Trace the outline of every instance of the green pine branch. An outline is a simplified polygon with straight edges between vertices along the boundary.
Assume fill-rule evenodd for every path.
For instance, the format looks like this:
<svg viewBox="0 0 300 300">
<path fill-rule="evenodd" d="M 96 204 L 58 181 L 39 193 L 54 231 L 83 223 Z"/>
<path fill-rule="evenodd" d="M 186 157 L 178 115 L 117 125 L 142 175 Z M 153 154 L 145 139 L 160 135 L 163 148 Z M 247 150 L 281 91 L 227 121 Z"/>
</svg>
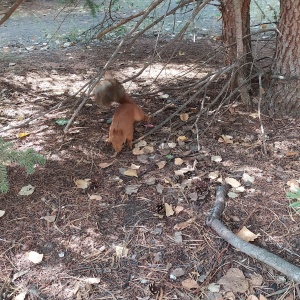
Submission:
<svg viewBox="0 0 300 300">
<path fill-rule="evenodd" d="M 25 169 L 28 174 L 32 174 L 34 171 L 34 166 L 39 163 L 40 165 L 45 164 L 45 158 L 32 149 L 24 150 L 26 151 L 16 150 L 12 150 L 13 144 L 5 141 L 0 137 L 0 193 L 6 193 L 9 189 L 9 184 L 7 176 L 7 169 L 4 163 L 16 163 Z"/>
</svg>

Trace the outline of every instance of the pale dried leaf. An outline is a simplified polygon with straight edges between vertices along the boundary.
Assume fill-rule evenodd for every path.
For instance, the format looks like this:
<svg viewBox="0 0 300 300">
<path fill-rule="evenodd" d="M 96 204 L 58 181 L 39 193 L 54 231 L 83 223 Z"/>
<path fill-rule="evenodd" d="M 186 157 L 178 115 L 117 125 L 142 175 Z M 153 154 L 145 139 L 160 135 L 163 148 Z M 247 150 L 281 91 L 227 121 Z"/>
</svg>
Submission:
<svg viewBox="0 0 300 300">
<path fill-rule="evenodd" d="M 147 143 L 145 140 L 141 140 L 135 144 L 135 148 L 139 148 L 144 147 L 148 144 Z"/>
<path fill-rule="evenodd" d="M 56 215 L 51 215 L 53 216 L 43 216 L 39 219 L 43 219 L 50 223 L 54 222 L 56 218 Z"/>
<path fill-rule="evenodd" d="M 208 178 L 213 179 L 217 179 L 219 175 L 219 171 L 213 171 L 215 172 L 211 172 L 208 174 Z"/>
<path fill-rule="evenodd" d="M 290 157 L 299 155 L 299 152 L 297 151 L 289 151 L 285 153 L 285 156 Z"/>
<path fill-rule="evenodd" d="M 3 217 L 5 213 L 5 211 L 4 210 L 0 210 L 0 217 Z"/>
<path fill-rule="evenodd" d="M 190 199 L 190 200 L 195 201 L 197 201 L 198 197 L 198 196 L 197 192 L 195 192 L 188 194 L 188 195 Z"/>
<path fill-rule="evenodd" d="M 137 172 L 137 170 L 135 169 L 129 169 L 125 171 L 124 170 L 124 175 L 132 177 L 138 177 Z"/>
<path fill-rule="evenodd" d="M 77 188 L 84 189 L 88 188 L 88 187 L 90 184 L 90 179 L 78 179 L 74 181 Z"/>
<path fill-rule="evenodd" d="M 19 294 L 15 296 L 14 300 L 24 300 L 27 294 L 27 292 L 25 291 L 23 292 L 22 292 Z"/>
<path fill-rule="evenodd" d="M 254 295 L 250 295 L 245 299 L 248 300 L 260 300 Z"/>
<path fill-rule="evenodd" d="M 164 168 L 167 162 L 168 161 L 159 161 L 161 162 L 157 162 L 156 164 L 160 170 L 161 169 Z"/>
<path fill-rule="evenodd" d="M 263 277 L 259 274 L 252 274 L 251 277 L 250 282 L 252 285 L 253 286 L 258 287 L 262 286 L 263 282 Z"/>
<path fill-rule="evenodd" d="M 182 286 L 186 289 L 195 289 L 199 288 L 199 287 L 198 283 L 194 280 L 190 278 L 189 278 L 187 279 L 186 279 L 181 282 Z"/>
<path fill-rule="evenodd" d="M 238 187 L 233 189 L 233 191 L 237 193 L 241 193 L 245 191 L 245 187 L 244 186 L 240 186 Z"/>
<path fill-rule="evenodd" d="M 162 194 L 164 187 L 163 185 L 159 184 L 157 184 L 156 189 L 158 193 Z"/>
<path fill-rule="evenodd" d="M 240 182 L 235 179 L 230 177 L 226 177 L 225 180 L 226 183 L 235 188 L 239 187 L 241 185 Z"/>
<path fill-rule="evenodd" d="M 185 122 L 189 119 L 189 114 L 187 113 L 183 113 L 181 114 L 180 115 L 180 119 Z"/>
<path fill-rule="evenodd" d="M 229 135 L 221 135 L 221 136 L 218 140 L 218 142 L 228 144 L 233 144 L 233 137 Z"/>
<path fill-rule="evenodd" d="M 249 283 L 247 279 L 245 277 L 242 271 L 236 268 L 232 268 L 227 271 L 227 273 L 217 282 L 222 285 L 223 285 L 224 290 L 227 291 L 231 291 L 234 293 L 245 293 L 249 288 Z"/>
<path fill-rule="evenodd" d="M 261 294 L 260 293 L 259 300 L 268 300 L 266 297 Z M 292 298 L 290 300 L 294 300 L 292 295 Z M 285 300 L 289 300 L 289 299 L 286 298 Z"/>
<path fill-rule="evenodd" d="M 139 188 L 141 185 L 139 184 L 135 185 L 129 185 L 125 187 L 125 193 L 129 195 L 134 194 L 132 193 L 137 193 Z"/>
<path fill-rule="evenodd" d="M 144 153 L 144 151 L 143 150 L 138 148 L 134 148 L 132 151 L 133 155 L 143 155 Z"/>
<path fill-rule="evenodd" d="M 95 278 L 91 277 L 93 278 L 86 278 L 85 281 L 86 282 L 92 285 L 95 284 L 99 284 L 100 282 L 100 278 Z"/>
<path fill-rule="evenodd" d="M 166 216 L 168 217 L 174 215 L 174 211 L 171 205 L 167 203 L 165 203 L 165 208 Z"/>
<path fill-rule="evenodd" d="M 177 143 L 171 142 L 167 144 L 170 149 L 171 147 L 171 149 L 176 147 L 178 145 L 176 144 Z"/>
<path fill-rule="evenodd" d="M 244 173 L 242 177 L 242 179 L 244 182 L 248 182 L 253 183 L 255 179 L 255 177 L 248 175 L 250 174 Z"/>
<path fill-rule="evenodd" d="M 174 163 L 176 165 L 182 165 L 184 161 L 180 158 L 175 158 Z"/>
<path fill-rule="evenodd" d="M 42 263 L 43 258 L 43 254 L 39 254 L 38 252 L 34 251 L 30 251 L 28 254 L 28 259 L 32 262 L 36 264 L 40 263 L 41 261 Z"/>
<path fill-rule="evenodd" d="M 98 201 L 102 200 L 102 196 L 101 195 L 93 194 L 89 196 L 89 199 L 92 200 L 100 200 Z"/>
<path fill-rule="evenodd" d="M 211 156 L 211 161 L 217 162 L 221 162 L 222 160 L 221 156 L 215 155 L 217 156 Z"/>
<path fill-rule="evenodd" d="M 157 179 L 153 176 L 149 176 L 151 177 L 144 178 L 146 179 L 144 180 L 147 185 L 151 185 L 155 184 L 156 180 Z"/>
<path fill-rule="evenodd" d="M 175 175 L 180 176 L 182 176 L 186 173 L 192 171 L 194 171 L 194 167 L 190 165 L 189 165 L 185 167 L 180 169 L 181 170 L 177 170 L 173 171 L 175 172 Z"/>
<path fill-rule="evenodd" d="M 140 168 L 140 166 L 132 163 L 130 168 L 134 170 L 139 170 Z"/>
<path fill-rule="evenodd" d="M 182 211 L 184 210 L 184 207 L 180 206 L 176 206 L 175 211 L 176 215 L 177 215 Z"/>
<path fill-rule="evenodd" d="M 146 146 L 141 150 L 143 150 L 143 154 L 147 154 L 155 152 L 154 151 L 154 147 L 152 146 Z"/>
<path fill-rule="evenodd" d="M 103 162 L 105 163 L 101 163 L 99 164 L 100 168 L 104 169 L 105 168 L 109 167 L 109 166 L 113 165 L 113 162 Z"/>
<path fill-rule="evenodd" d="M 253 241 L 259 237 L 261 235 L 259 234 L 255 234 L 248 229 L 244 226 L 243 227 L 236 235 L 243 240 L 248 242 Z"/>
<path fill-rule="evenodd" d="M 182 230 L 188 227 L 193 224 L 194 220 L 195 222 L 195 217 L 194 217 L 192 218 L 191 218 L 188 220 L 184 222 L 179 223 L 174 226 L 174 230 Z"/>
<path fill-rule="evenodd" d="M 228 192 L 227 196 L 230 198 L 234 199 L 235 198 L 239 197 L 239 195 L 237 193 L 233 192 Z"/>
<path fill-rule="evenodd" d="M 212 283 L 208 285 L 208 290 L 212 292 L 213 293 L 218 293 L 220 290 L 220 285 L 215 283 Z"/>
<path fill-rule="evenodd" d="M 116 253 L 117 257 L 121 258 L 129 256 L 128 255 L 129 249 L 125 247 L 121 246 L 116 246 Z"/>
<path fill-rule="evenodd" d="M 28 196 L 32 194 L 34 192 L 35 188 L 34 186 L 33 188 L 33 186 L 29 184 L 30 185 L 22 187 L 19 193 L 19 195 Z"/>
<path fill-rule="evenodd" d="M 188 138 L 185 136 L 178 136 L 177 141 L 180 142 L 184 142 L 188 141 Z"/>
<path fill-rule="evenodd" d="M 249 116 L 256 119 L 257 117 L 258 119 L 258 113 L 250 113 Z"/>
</svg>

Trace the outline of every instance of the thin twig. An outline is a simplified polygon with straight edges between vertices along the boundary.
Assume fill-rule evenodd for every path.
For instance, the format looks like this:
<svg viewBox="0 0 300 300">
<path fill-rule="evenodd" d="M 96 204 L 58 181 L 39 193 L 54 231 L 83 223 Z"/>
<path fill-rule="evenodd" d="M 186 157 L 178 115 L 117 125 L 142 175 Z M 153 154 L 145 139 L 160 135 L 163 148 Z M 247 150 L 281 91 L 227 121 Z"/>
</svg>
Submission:
<svg viewBox="0 0 300 300">
<path fill-rule="evenodd" d="M 261 131 L 262 145 L 263 154 L 266 155 L 267 155 L 266 138 L 265 132 L 261 116 L 261 112 L 262 94 L 262 83 L 261 76 L 262 78 L 262 73 L 260 73 L 258 77 L 259 77 L 259 93 L 258 110 L 258 117 L 260 124 Z"/>
</svg>

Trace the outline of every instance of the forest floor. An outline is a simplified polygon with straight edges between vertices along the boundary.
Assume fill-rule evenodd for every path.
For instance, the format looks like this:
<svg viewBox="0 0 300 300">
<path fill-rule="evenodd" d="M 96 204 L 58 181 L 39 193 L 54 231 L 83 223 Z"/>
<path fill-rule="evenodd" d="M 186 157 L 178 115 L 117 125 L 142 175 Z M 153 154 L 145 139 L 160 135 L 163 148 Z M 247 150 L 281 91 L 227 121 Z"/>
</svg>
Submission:
<svg viewBox="0 0 300 300">
<path fill-rule="evenodd" d="M 196 125 L 195 120 L 205 96 L 205 106 L 216 97 L 222 87 L 222 82 L 215 82 L 200 96 L 167 124 L 153 134 L 146 137 L 132 151 L 126 146 L 116 157 L 111 145 L 105 144 L 114 108 L 104 109 L 97 107 L 91 100 L 83 107 L 68 133 L 64 134 L 62 123 L 69 119 L 81 98 L 70 97 L 98 72 L 99 67 L 104 65 L 116 47 L 115 43 L 99 42 L 93 45 L 74 44 L 54 49 L 15 52 L 4 50 L 1 55 L 0 82 L 0 128 L 21 124 L 24 120 L 35 116 L 66 100 L 60 108 L 34 120 L 29 124 L 0 133 L 0 137 L 13 142 L 15 149 L 34 149 L 45 156 L 47 164 L 35 167 L 35 172 L 29 176 L 20 166 L 8 165 L 9 192 L 0 196 L 0 231 L 0 299 L 76 299 L 183 299 L 257 299 L 299 299 L 299 287 L 287 277 L 261 262 L 233 248 L 204 223 L 214 204 L 216 187 L 226 178 L 234 179 L 242 185 L 239 189 L 231 190 L 222 220 L 235 234 L 245 226 L 256 235 L 252 243 L 273 253 L 295 265 L 300 266 L 299 215 L 288 205 L 293 201 L 285 195 L 291 185 L 298 186 L 300 177 L 300 122 L 292 118 L 272 118 L 262 114 L 268 154 L 263 154 L 260 124 L 255 107 L 251 112 L 238 102 L 227 104 L 207 115 L 201 115 Z M 223 65 L 223 57 L 218 51 L 220 44 L 212 39 L 201 39 L 194 42 L 187 40 L 179 44 L 177 54 L 173 56 L 171 50 L 139 77 L 125 84 L 126 89 L 148 115 L 154 115 L 150 122 L 155 128 L 184 102 L 176 100 L 188 86 L 211 71 Z M 132 47 L 123 49 L 111 71 L 118 79 L 122 80 L 135 74 L 152 55 L 157 40 L 153 37 L 143 37 Z M 141 137 L 151 129 L 140 123 L 135 126 L 135 138 Z M 19 195 L 20 189 L 29 185 L 33 187 L 27 195 Z M 163 65 L 168 61 L 169 65 L 155 81 Z"/>
</svg>

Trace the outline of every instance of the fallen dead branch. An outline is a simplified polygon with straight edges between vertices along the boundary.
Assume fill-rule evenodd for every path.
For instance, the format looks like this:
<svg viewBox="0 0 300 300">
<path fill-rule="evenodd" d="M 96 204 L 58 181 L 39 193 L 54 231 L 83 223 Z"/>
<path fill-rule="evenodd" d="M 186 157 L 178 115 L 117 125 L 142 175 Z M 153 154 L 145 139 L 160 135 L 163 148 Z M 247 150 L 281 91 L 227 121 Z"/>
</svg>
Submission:
<svg viewBox="0 0 300 300">
<path fill-rule="evenodd" d="M 217 232 L 218 235 L 238 250 L 264 263 L 280 272 L 297 283 L 300 283 L 300 268 L 294 265 L 271 253 L 266 250 L 254 245 L 247 242 L 243 240 L 238 237 L 223 224 L 220 219 L 225 207 L 226 187 L 224 186 L 217 187 L 215 204 L 210 215 L 206 220 L 206 224 Z"/>
</svg>

